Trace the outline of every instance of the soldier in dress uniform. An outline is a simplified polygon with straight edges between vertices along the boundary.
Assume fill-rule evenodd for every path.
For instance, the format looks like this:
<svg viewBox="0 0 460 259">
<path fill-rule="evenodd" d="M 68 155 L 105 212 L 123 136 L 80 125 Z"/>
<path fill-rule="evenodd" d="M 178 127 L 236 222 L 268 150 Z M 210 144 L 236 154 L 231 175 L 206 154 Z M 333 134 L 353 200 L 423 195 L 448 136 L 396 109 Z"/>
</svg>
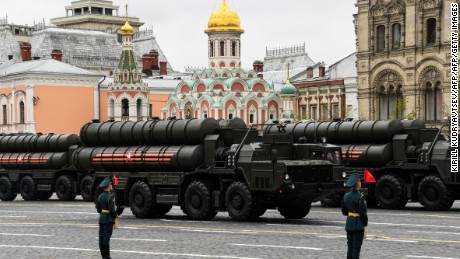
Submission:
<svg viewBox="0 0 460 259">
<path fill-rule="evenodd" d="M 343 215 L 347 217 L 345 229 L 347 233 L 348 249 L 347 255 L 347 259 L 352 259 L 359 258 L 359 256 L 364 237 L 365 229 L 368 224 L 367 207 L 366 202 L 366 198 L 363 193 L 359 192 L 361 185 L 360 179 L 358 174 L 354 173 L 348 178 L 346 185 L 348 187 L 352 187 L 351 191 L 345 194 L 342 203 L 342 211 Z"/>
<path fill-rule="evenodd" d="M 96 206 L 98 213 L 100 213 L 99 224 L 99 245 L 101 253 L 103 259 L 110 259 L 110 240 L 114 227 L 115 218 L 119 217 L 118 216 L 115 207 L 114 197 L 111 193 L 113 188 L 112 183 L 110 177 L 106 177 L 100 184 L 99 187 L 104 188 L 104 192 L 101 193 L 97 199 Z"/>
</svg>

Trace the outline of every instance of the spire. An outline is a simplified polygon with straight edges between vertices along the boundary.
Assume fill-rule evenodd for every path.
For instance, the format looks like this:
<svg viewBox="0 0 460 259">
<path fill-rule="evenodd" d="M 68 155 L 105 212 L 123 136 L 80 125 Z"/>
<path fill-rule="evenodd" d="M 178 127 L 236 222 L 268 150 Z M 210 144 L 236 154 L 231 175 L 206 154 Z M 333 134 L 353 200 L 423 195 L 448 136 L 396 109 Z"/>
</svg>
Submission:
<svg viewBox="0 0 460 259">
<path fill-rule="evenodd" d="M 290 84 L 290 63 L 288 63 L 287 66 L 287 79 L 286 84 Z"/>
<path fill-rule="evenodd" d="M 127 4 L 125 5 L 126 11 L 126 17 L 125 24 L 121 29 L 121 34 L 124 35 L 132 35 L 133 33 L 133 29 L 131 25 L 129 24 L 128 19 L 128 6 Z"/>
</svg>

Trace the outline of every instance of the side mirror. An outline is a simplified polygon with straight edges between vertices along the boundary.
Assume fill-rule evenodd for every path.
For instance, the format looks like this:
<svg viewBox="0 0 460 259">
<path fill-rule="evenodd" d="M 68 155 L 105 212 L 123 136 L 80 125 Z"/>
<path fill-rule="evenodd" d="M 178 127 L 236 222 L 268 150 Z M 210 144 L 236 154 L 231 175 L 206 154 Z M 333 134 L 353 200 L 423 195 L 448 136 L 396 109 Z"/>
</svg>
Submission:
<svg viewBox="0 0 460 259">
<path fill-rule="evenodd" d="M 278 160 L 278 150 L 276 149 L 272 149 L 271 152 L 271 160 L 272 164 L 276 164 Z"/>
</svg>

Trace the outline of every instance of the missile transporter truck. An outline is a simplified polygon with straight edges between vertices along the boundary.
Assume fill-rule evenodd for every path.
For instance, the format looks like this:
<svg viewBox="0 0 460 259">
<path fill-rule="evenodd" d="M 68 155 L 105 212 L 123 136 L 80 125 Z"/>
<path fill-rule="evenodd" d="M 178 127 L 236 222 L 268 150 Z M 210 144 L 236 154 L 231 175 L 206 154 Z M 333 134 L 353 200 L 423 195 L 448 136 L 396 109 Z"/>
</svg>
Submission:
<svg viewBox="0 0 460 259">
<path fill-rule="evenodd" d="M 400 209 L 404 208 L 409 199 L 420 202 L 427 210 L 446 210 L 452 207 L 454 201 L 460 199 L 460 174 L 450 172 L 450 154 L 453 149 L 442 135 L 440 129 L 434 128 L 427 128 L 422 120 L 391 120 L 389 121 L 358 121 L 307 123 L 297 123 L 285 125 L 286 131 L 292 133 L 295 140 L 300 139 L 309 142 L 324 138 L 329 142 L 341 146 L 342 150 L 342 159 L 348 170 L 369 170 L 376 179 L 376 184 L 368 184 L 368 203 L 374 203 L 385 209 Z M 342 193 L 338 193 L 329 197 L 325 205 L 339 205 Z M 275 126 L 271 126 L 268 132 L 276 132 Z M 343 177 L 347 177 L 347 173 L 343 173 Z"/>
<path fill-rule="evenodd" d="M 19 192 L 23 199 L 28 201 L 35 200 L 48 200 L 55 191 L 57 196 L 60 200 L 69 201 L 74 200 L 77 194 L 81 194 L 84 200 L 91 200 L 90 192 L 92 184 L 92 176 L 86 171 L 77 170 L 72 164 L 72 154 L 81 142 L 77 135 L 59 135 L 55 134 L 45 135 L 14 135 L 0 136 L 0 199 L 3 201 L 13 201 Z"/>
<path fill-rule="evenodd" d="M 95 193 L 99 182 L 107 176 L 116 176 L 118 180 L 115 193 L 116 205 L 121 208 L 130 207 L 133 214 L 139 218 L 160 216 L 169 212 L 173 205 L 178 205 L 190 217 L 195 220 L 212 220 L 219 211 L 227 211 L 232 219 L 244 221 L 254 219 L 264 214 L 267 209 L 277 208 L 286 219 L 299 219 L 305 217 L 309 212 L 312 202 L 318 200 L 328 190 L 342 189 L 344 185 L 333 183 L 333 163 L 326 160 L 317 160 L 310 157 L 313 150 L 340 152 L 339 146 L 326 146 L 314 144 L 299 144 L 293 143 L 292 135 L 281 132 L 265 135 L 260 140 L 256 129 L 248 129 L 241 119 L 224 120 L 218 121 L 210 119 L 203 119 L 133 122 L 121 122 L 89 123 L 82 128 L 80 136 L 86 146 L 78 148 L 73 155 L 74 163 L 79 170 L 94 170 L 95 178 L 92 192 Z"/>
</svg>

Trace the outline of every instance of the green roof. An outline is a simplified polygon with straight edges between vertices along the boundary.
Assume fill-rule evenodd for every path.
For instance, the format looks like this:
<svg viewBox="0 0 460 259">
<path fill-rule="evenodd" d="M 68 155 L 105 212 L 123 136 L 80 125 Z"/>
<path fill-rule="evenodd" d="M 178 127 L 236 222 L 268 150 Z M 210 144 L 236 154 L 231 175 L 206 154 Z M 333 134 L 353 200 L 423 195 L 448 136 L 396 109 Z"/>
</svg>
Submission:
<svg viewBox="0 0 460 259">
<path fill-rule="evenodd" d="M 288 81 L 285 85 L 281 87 L 281 93 L 282 95 L 286 95 L 291 96 L 296 94 L 297 90 L 292 84 Z"/>
</svg>

